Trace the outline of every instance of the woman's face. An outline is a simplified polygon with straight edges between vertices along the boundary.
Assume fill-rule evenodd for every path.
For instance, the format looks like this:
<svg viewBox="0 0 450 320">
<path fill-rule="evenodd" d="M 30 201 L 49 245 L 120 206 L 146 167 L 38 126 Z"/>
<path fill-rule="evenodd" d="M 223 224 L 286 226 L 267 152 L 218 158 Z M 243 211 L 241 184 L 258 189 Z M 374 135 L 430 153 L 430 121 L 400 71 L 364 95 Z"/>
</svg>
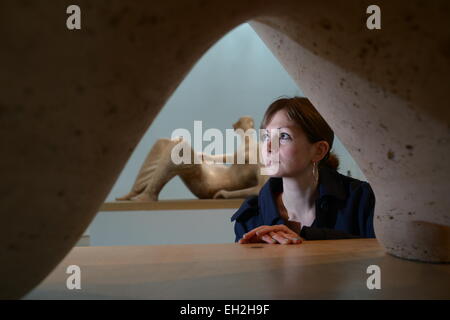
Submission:
<svg viewBox="0 0 450 320">
<path fill-rule="evenodd" d="M 311 170 L 312 166 L 312 161 L 318 161 L 324 157 L 319 157 L 323 151 L 318 153 L 318 142 L 311 144 L 300 126 L 288 118 L 285 110 L 281 110 L 276 112 L 264 130 L 262 130 L 262 156 L 265 161 L 266 167 L 271 172 L 269 175 L 281 177 L 294 177 L 302 175 L 307 170 Z M 327 144 L 325 141 L 319 142 Z"/>
</svg>

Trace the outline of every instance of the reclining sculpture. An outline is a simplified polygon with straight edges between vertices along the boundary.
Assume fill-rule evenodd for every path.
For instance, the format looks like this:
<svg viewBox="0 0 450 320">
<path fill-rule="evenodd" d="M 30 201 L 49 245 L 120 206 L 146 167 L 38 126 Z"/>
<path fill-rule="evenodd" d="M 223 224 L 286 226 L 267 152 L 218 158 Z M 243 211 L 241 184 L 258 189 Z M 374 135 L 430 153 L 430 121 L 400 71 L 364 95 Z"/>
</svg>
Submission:
<svg viewBox="0 0 450 320">
<path fill-rule="evenodd" d="M 228 162 L 227 154 L 211 155 L 196 151 L 191 147 L 190 142 L 182 139 L 159 139 L 153 146 L 140 169 L 130 192 L 115 200 L 156 201 L 161 190 L 173 177 L 179 176 L 184 183 L 194 195 L 201 199 L 216 198 L 237 198 L 257 194 L 261 186 L 258 182 L 260 179 L 258 158 L 251 163 L 250 155 L 258 155 L 257 141 L 250 135 L 244 135 L 250 129 L 254 129 L 254 120 L 250 117 L 242 117 L 233 126 L 242 141 L 239 149 L 229 157 L 232 161 L 230 166 L 224 165 Z M 189 155 L 190 161 L 175 163 L 172 158 L 173 148 L 178 148 Z M 239 163 L 239 155 L 242 155 L 243 163 Z"/>
</svg>

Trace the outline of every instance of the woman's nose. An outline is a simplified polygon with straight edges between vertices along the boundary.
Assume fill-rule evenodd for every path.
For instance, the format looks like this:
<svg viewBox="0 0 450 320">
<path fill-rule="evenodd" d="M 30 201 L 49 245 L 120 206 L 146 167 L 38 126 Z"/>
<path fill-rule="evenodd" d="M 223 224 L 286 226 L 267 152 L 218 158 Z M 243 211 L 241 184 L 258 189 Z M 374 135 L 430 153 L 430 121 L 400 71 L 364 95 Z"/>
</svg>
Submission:
<svg viewBox="0 0 450 320">
<path fill-rule="evenodd" d="M 273 133 L 275 134 L 271 135 L 269 140 L 270 152 L 278 152 L 279 146 L 279 134 L 277 133 Z"/>
<path fill-rule="evenodd" d="M 278 153 L 279 149 L 279 143 L 277 139 L 277 137 L 275 137 L 268 139 L 266 142 L 266 149 L 268 154 L 274 154 Z"/>
</svg>

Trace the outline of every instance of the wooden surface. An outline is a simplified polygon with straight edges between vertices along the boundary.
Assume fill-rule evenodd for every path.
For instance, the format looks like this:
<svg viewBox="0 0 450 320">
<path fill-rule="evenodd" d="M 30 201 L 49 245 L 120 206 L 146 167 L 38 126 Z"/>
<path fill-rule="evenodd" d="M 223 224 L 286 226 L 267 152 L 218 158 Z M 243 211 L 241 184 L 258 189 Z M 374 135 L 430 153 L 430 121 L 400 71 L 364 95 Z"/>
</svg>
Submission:
<svg viewBox="0 0 450 320">
<path fill-rule="evenodd" d="M 214 209 L 235 209 L 240 207 L 244 199 L 183 199 L 178 200 L 164 200 L 143 202 L 135 201 L 125 201 L 109 202 L 105 203 L 100 207 L 99 211 L 138 211 L 161 210 L 191 210 Z"/>
<path fill-rule="evenodd" d="M 75 247 L 49 276 L 25 298 L 30 299 L 233 299 L 450 299 L 450 264 L 429 264 L 404 260 L 386 254 L 375 239 L 354 239 L 333 241 L 309 241 L 298 245 L 240 244 L 180 245 L 96 247 Z M 81 266 L 81 290 L 66 290 L 66 267 L 73 264 Z M 381 268 L 381 290 L 369 290 L 365 284 L 370 275 L 366 273 L 368 266 L 375 264 Z"/>
</svg>

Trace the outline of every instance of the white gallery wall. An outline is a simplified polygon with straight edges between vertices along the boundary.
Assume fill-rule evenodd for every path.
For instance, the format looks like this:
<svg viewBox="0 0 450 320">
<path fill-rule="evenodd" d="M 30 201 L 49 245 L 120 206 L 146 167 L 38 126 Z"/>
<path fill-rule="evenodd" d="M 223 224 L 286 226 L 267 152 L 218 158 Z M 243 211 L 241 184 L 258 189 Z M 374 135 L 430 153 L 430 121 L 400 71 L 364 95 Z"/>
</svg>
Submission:
<svg viewBox="0 0 450 320">
<path fill-rule="evenodd" d="M 214 45 L 197 63 L 176 90 L 147 131 L 134 151 L 105 201 L 110 202 L 130 191 L 136 176 L 147 154 L 158 138 L 170 138 L 173 131 L 178 128 L 186 128 L 193 133 L 194 121 L 201 120 L 204 131 L 210 128 L 217 128 L 225 134 L 225 129 L 232 129 L 232 124 L 245 115 L 252 116 L 258 129 L 265 110 L 273 101 L 282 96 L 303 96 L 302 92 L 277 60 L 248 24 L 242 24 L 230 32 Z M 225 243 L 234 241 L 233 225 L 229 220 L 235 210 L 225 209 L 221 210 L 99 212 L 85 233 L 90 234 L 90 246 L 118 245 L 188 244 L 197 243 Z M 338 155 L 341 162 L 339 172 L 363 180 L 367 180 L 351 156 L 336 136 L 332 150 Z M 160 194 L 160 199 L 191 199 L 196 198 L 184 185 L 177 176 L 166 185 Z M 203 147 L 209 144 L 205 142 Z"/>
</svg>

